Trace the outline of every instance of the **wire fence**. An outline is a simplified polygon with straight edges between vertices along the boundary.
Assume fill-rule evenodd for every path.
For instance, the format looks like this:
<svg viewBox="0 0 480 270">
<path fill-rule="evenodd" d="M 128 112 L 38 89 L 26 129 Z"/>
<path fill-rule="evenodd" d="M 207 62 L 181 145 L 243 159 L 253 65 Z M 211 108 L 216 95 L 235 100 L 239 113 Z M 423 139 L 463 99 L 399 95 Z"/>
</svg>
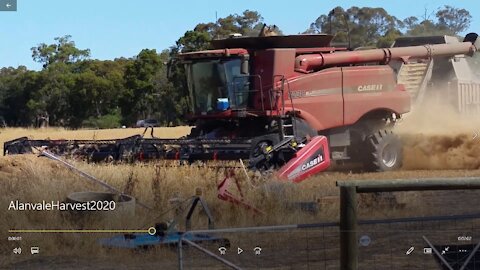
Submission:
<svg viewBox="0 0 480 270">
<path fill-rule="evenodd" d="M 448 269 L 439 257 L 444 258 L 453 269 L 460 269 L 476 243 L 480 237 L 480 214 L 472 215 L 442 216 L 424 217 L 362 222 L 357 230 L 358 246 L 358 269 Z M 438 255 L 434 253 L 434 248 L 441 252 L 448 246 L 448 253 Z M 467 269 L 475 269 L 476 261 L 471 260 Z"/>
<path fill-rule="evenodd" d="M 480 193 L 480 178 L 471 177 L 469 178 L 451 178 L 361 181 L 340 181 L 336 183 L 340 188 L 340 217 L 341 269 L 475 269 L 480 267 L 477 263 L 478 252 L 480 245 L 478 233 L 478 225 L 480 221 L 477 204 Z M 391 217 L 387 219 L 366 222 L 359 221 L 358 194 L 366 193 L 377 194 L 384 192 L 390 194 L 395 193 L 413 192 L 425 193 L 417 201 L 407 202 L 404 206 L 411 209 L 403 209 L 402 212 L 407 213 L 407 218 L 397 218 Z M 449 214 L 445 216 L 418 216 L 426 210 L 430 213 L 440 212 Z M 474 210 L 473 214 L 464 213 Z M 423 207 L 427 202 L 430 207 Z M 436 193 L 437 197 L 431 196 Z"/>
<path fill-rule="evenodd" d="M 216 269 L 214 265 L 235 269 L 339 269 L 339 245 L 338 241 L 339 231 L 336 223 L 319 223 L 317 224 L 307 224 L 261 227 L 237 228 L 203 231 L 194 231 L 187 233 L 193 235 L 206 233 L 213 238 L 222 239 L 228 239 L 228 241 L 207 242 L 200 244 L 202 250 L 195 248 L 189 243 L 183 243 L 189 247 L 180 249 L 182 253 L 179 263 L 181 269 Z M 223 253 L 221 248 L 225 248 Z M 230 267 L 227 265 L 235 265 Z"/>
<path fill-rule="evenodd" d="M 450 247 L 444 258 L 453 269 L 460 269 L 475 245 L 475 239 L 480 239 L 480 214 L 471 215 L 444 216 L 360 221 L 358 232 L 358 269 L 449 269 L 438 257 L 432 249 L 431 244 L 442 252 L 446 247 Z M 231 263 L 239 269 L 340 269 L 340 259 L 339 231 L 338 224 L 330 223 L 321 224 L 307 224 L 295 226 L 276 226 L 261 228 L 233 228 L 226 232 L 221 230 L 212 230 L 207 232 L 209 236 L 221 239 L 228 239 L 228 242 L 207 242 L 199 244 L 202 248 Z M 184 243 L 182 263 L 184 269 L 231 269 L 236 267 L 230 267 L 204 252 Z M 474 256 L 465 269 L 480 269 L 480 258 Z M 225 253 L 221 256 L 220 248 L 225 247 Z M 195 230 L 188 234 L 196 234 Z M 415 248 L 407 254 L 411 247 Z M 262 249 L 257 253 L 258 248 Z"/>
<path fill-rule="evenodd" d="M 478 209 L 480 190 L 471 190 L 425 191 L 419 192 L 423 201 L 407 202 L 406 206 L 389 208 L 385 217 L 381 219 L 361 219 L 363 215 L 384 207 L 380 205 L 362 205 L 354 195 L 351 199 L 356 202 L 350 214 L 355 213 L 355 222 L 354 231 L 346 231 L 345 226 L 340 223 L 326 223 L 287 225 L 263 227 L 235 228 L 187 232 L 184 236 L 185 241 L 179 240 L 178 256 L 180 269 L 450 269 L 480 269 L 480 213 Z M 201 243 L 188 241 L 188 235 L 206 234 L 217 241 L 208 241 Z M 377 192 L 373 186 L 358 188 L 358 193 Z M 403 193 L 403 187 L 392 188 L 387 194 Z M 344 204 L 340 212 L 343 217 L 348 206 Z M 345 264 L 345 258 L 354 260 L 355 264 Z M 345 241 L 345 235 L 354 237 L 352 242 Z M 342 217 L 339 222 L 353 221 Z M 344 257 L 345 250 L 351 253 Z M 442 189 L 449 189 L 442 184 Z"/>
</svg>

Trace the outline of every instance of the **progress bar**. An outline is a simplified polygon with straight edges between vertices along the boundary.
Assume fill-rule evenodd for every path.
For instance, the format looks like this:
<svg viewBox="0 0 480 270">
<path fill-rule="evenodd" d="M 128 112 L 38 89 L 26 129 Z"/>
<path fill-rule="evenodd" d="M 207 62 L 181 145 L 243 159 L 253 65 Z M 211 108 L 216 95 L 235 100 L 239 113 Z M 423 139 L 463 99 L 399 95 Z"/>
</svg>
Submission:
<svg viewBox="0 0 480 270">
<path fill-rule="evenodd" d="M 157 230 L 153 227 L 151 227 L 147 229 L 136 230 L 124 229 L 126 230 L 108 229 L 16 229 L 8 230 L 9 233 L 147 233 L 151 235 L 155 235 Z"/>
</svg>

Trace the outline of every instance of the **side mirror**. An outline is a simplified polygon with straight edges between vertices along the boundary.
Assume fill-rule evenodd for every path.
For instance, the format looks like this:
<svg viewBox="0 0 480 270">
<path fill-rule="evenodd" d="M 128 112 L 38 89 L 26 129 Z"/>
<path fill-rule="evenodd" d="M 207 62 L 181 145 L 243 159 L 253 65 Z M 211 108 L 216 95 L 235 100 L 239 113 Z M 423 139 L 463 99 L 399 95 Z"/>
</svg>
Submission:
<svg viewBox="0 0 480 270">
<path fill-rule="evenodd" d="M 242 57 L 241 64 L 241 74 L 246 75 L 250 74 L 249 73 L 249 55 L 245 55 Z"/>
</svg>

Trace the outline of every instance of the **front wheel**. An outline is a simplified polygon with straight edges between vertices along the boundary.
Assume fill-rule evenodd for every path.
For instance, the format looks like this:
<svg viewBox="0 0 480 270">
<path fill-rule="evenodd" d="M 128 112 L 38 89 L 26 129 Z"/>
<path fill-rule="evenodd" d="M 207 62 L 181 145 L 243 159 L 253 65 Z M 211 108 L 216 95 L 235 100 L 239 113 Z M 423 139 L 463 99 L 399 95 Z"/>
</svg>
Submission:
<svg viewBox="0 0 480 270">
<path fill-rule="evenodd" d="M 252 141 L 252 147 L 250 152 L 249 163 L 249 167 L 254 170 L 267 171 L 275 169 L 278 165 L 279 159 L 274 152 L 269 153 L 269 148 L 271 148 L 279 142 L 278 134 L 269 134 L 254 138 Z"/>
<path fill-rule="evenodd" d="M 365 161 L 365 165 L 367 170 L 380 172 L 387 171 L 393 171 L 398 169 L 402 167 L 403 157 L 403 150 L 401 141 L 399 137 L 389 130 L 380 130 L 370 135 L 366 139 L 366 144 L 367 158 Z"/>
</svg>

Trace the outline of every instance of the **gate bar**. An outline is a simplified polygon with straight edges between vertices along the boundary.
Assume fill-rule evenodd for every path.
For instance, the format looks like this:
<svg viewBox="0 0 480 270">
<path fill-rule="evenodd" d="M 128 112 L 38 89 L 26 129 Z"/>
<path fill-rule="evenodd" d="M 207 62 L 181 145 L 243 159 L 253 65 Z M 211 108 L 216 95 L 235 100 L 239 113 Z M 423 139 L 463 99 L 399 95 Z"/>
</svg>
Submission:
<svg viewBox="0 0 480 270">
<path fill-rule="evenodd" d="M 345 180 L 337 181 L 337 185 L 340 189 L 340 266 L 341 270 L 353 270 L 357 269 L 358 263 L 358 254 L 357 231 L 358 222 L 357 219 L 357 193 L 391 192 L 394 191 L 411 191 L 434 190 L 453 190 L 480 189 L 480 177 L 467 177 L 465 178 L 436 178 L 414 179 L 375 180 Z"/>
<path fill-rule="evenodd" d="M 449 190 L 472 189 L 480 189 L 480 177 L 468 177 L 464 178 L 434 178 L 412 179 L 377 180 L 343 180 L 337 181 L 337 186 L 342 187 L 354 187 L 358 193 L 386 192 L 399 191 L 411 191 L 434 190 Z"/>
</svg>

